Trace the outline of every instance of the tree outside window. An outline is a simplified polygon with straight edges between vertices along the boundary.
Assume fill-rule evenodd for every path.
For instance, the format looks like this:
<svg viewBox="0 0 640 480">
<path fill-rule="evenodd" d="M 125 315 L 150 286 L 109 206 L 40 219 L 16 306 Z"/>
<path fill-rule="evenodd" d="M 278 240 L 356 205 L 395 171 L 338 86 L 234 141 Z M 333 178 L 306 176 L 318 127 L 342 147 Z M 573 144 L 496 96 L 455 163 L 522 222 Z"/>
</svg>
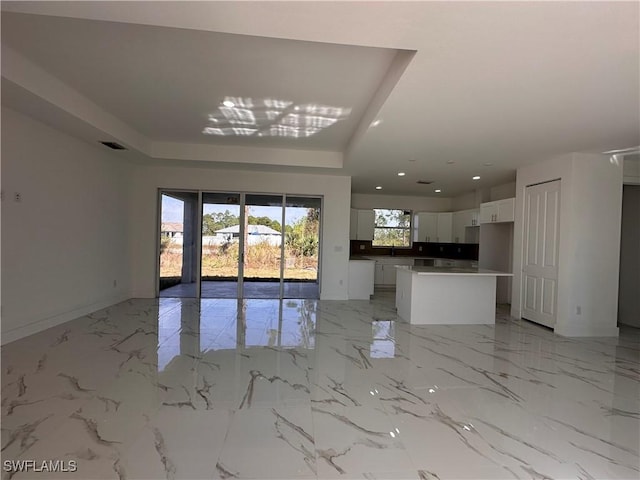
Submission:
<svg viewBox="0 0 640 480">
<path fill-rule="evenodd" d="M 375 221 L 373 246 L 388 246 L 411 247 L 411 211 L 391 209 L 374 209 L 375 215 Z"/>
</svg>

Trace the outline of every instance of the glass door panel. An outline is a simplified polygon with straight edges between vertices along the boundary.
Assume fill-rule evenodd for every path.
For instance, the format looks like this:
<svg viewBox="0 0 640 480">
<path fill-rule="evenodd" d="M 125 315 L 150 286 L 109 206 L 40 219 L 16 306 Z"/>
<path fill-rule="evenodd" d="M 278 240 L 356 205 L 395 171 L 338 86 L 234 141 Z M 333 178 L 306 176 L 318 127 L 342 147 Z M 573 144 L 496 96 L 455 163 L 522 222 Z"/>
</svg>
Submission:
<svg viewBox="0 0 640 480">
<path fill-rule="evenodd" d="M 198 193 L 194 192 L 168 191 L 162 191 L 160 195 L 160 217 L 161 221 L 160 232 L 159 275 L 159 297 L 197 297 L 198 267 L 197 243 L 198 205 Z"/>
<path fill-rule="evenodd" d="M 202 193 L 202 217 L 201 234 L 202 238 L 201 267 L 201 298 L 238 298 L 238 292 L 241 206 L 240 208 L 240 193 Z"/>
<path fill-rule="evenodd" d="M 321 198 L 286 196 L 285 209 L 285 237 L 284 260 L 283 291 L 284 298 L 319 298 L 319 254 Z"/>
<path fill-rule="evenodd" d="M 245 197 L 243 235 L 244 254 L 243 259 L 243 288 L 242 297 L 247 298 L 279 298 L 281 290 L 281 270 L 283 203 L 281 195 L 265 195 L 247 194 Z"/>
</svg>

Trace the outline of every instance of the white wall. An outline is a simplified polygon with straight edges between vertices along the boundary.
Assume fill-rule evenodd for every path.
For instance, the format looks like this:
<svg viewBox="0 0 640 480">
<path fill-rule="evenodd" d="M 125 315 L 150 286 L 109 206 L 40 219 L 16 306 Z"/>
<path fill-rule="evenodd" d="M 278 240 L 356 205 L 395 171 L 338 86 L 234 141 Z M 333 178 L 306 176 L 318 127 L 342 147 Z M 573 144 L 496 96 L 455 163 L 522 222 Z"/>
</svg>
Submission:
<svg viewBox="0 0 640 480">
<path fill-rule="evenodd" d="M 239 192 L 280 193 L 324 196 L 322 223 L 321 299 L 347 299 L 348 266 L 349 250 L 350 195 L 351 177 L 340 176 L 240 171 L 210 168 L 171 167 L 146 165 L 132 166 L 131 198 L 132 220 L 130 227 L 130 236 L 132 259 L 132 297 L 150 298 L 155 296 L 156 274 L 156 240 L 158 210 L 157 199 L 158 188 Z"/>
<path fill-rule="evenodd" d="M 447 197 L 436 198 L 432 197 L 406 196 L 367 194 L 351 194 L 351 208 L 362 209 L 371 209 L 378 208 L 411 210 L 415 212 L 425 211 L 432 212 L 443 212 L 452 211 L 452 199 Z"/>
<path fill-rule="evenodd" d="M 129 298 L 129 264 L 127 235 L 128 213 L 127 167 L 101 145 L 89 145 L 14 111 L 2 107 L 2 189 L 5 194 L 2 205 L 2 344 Z M 16 192 L 22 194 L 20 203 L 13 200 Z"/>
<path fill-rule="evenodd" d="M 474 191 L 452 198 L 452 207 L 453 211 L 467 210 L 470 209 L 479 208 L 480 203 L 477 198 L 477 191 Z"/>
<path fill-rule="evenodd" d="M 515 197 L 516 187 L 516 182 L 510 182 L 508 183 L 499 185 L 489 188 L 477 189 L 471 192 L 460 195 L 456 197 L 452 198 L 452 210 L 457 211 L 478 208 L 481 203 Z"/>
<path fill-rule="evenodd" d="M 616 336 L 619 260 L 622 193 L 622 167 L 610 162 L 608 157 L 595 154 L 570 154 L 521 168 L 517 171 L 516 201 L 516 213 L 514 227 L 514 241 L 512 315 L 521 318 L 521 278 L 524 223 L 524 198 L 526 186 L 555 179 L 561 179 L 560 202 L 560 231 L 558 289 L 556 332 L 568 336 Z M 577 314 L 579 306 L 582 314 Z"/>
<path fill-rule="evenodd" d="M 490 190 L 490 201 L 495 201 L 515 197 L 516 193 L 516 182 L 510 182 L 505 184 L 504 184 L 493 187 Z"/>
<path fill-rule="evenodd" d="M 621 247 L 620 256 L 620 282 L 618 316 L 619 323 L 640 327 L 640 205 L 640 185 L 624 185 L 622 211 Z"/>
</svg>

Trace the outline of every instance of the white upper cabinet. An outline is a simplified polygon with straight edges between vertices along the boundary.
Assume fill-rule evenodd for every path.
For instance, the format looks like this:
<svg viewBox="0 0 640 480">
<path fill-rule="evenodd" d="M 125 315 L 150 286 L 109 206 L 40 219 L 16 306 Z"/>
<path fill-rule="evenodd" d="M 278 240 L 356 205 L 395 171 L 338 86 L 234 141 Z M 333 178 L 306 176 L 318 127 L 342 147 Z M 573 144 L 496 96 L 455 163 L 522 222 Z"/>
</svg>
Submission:
<svg viewBox="0 0 640 480">
<path fill-rule="evenodd" d="M 510 199 L 498 200 L 498 222 L 513 222 L 515 218 L 515 198 L 508 198 Z"/>
<path fill-rule="evenodd" d="M 482 203 L 480 207 L 480 223 L 483 224 L 495 222 L 497 218 L 497 202 L 489 202 L 485 203 Z"/>
<path fill-rule="evenodd" d="M 480 223 L 487 224 L 485 223 L 513 222 L 515 214 L 515 197 L 507 199 L 484 203 L 480 207 Z"/>
<path fill-rule="evenodd" d="M 470 209 L 472 210 L 468 210 L 469 214 L 467 221 L 466 226 L 479 226 L 480 222 L 479 219 L 480 213 L 479 209 Z"/>
<path fill-rule="evenodd" d="M 465 231 L 466 211 L 459 211 L 453 213 L 453 218 L 452 235 L 454 243 L 460 243 L 464 242 L 465 235 Z"/>
<path fill-rule="evenodd" d="M 424 242 L 452 242 L 453 212 L 443 212 L 439 213 L 431 212 L 421 212 L 415 215 L 418 223 L 417 236 L 413 241 Z"/>
<path fill-rule="evenodd" d="M 350 211 L 350 232 L 349 236 L 350 240 L 356 240 L 357 238 L 357 225 L 358 223 L 357 210 L 352 208 Z"/>
<path fill-rule="evenodd" d="M 466 238 L 468 237 L 466 229 L 469 227 L 479 226 L 479 209 L 470 209 L 454 212 L 453 215 L 452 240 L 455 243 L 473 243 L 471 238 Z"/>
<path fill-rule="evenodd" d="M 437 213 L 421 212 L 416 215 L 418 224 L 418 234 L 414 241 L 423 242 L 435 242 L 437 237 L 438 215 Z"/>
<path fill-rule="evenodd" d="M 363 240 L 372 241 L 374 234 L 374 224 L 375 216 L 373 210 L 367 210 L 351 209 L 350 216 L 350 240 Z"/>
<path fill-rule="evenodd" d="M 437 220 L 437 234 L 436 241 L 443 243 L 448 243 L 452 242 L 452 228 L 453 212 L 447 212 L 445 213 L 438 213 Z"/>
</svg>

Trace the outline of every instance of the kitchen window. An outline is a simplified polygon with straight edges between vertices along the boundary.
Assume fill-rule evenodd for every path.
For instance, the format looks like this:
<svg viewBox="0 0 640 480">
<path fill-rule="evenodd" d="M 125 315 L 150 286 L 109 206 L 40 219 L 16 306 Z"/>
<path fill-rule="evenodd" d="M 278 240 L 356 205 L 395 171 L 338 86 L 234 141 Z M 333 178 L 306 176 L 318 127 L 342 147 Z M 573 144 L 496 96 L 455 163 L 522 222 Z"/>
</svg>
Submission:
<svg viewBox="0 0 640 480">
<path fill-rule="evenodd" d="M 394 209 L 374 209 L 375 217 L 373 246 L 384 247 L 389 247 L 393 246 L 402 247 L 411 247 L 411 211 Z"/>
</svg>

